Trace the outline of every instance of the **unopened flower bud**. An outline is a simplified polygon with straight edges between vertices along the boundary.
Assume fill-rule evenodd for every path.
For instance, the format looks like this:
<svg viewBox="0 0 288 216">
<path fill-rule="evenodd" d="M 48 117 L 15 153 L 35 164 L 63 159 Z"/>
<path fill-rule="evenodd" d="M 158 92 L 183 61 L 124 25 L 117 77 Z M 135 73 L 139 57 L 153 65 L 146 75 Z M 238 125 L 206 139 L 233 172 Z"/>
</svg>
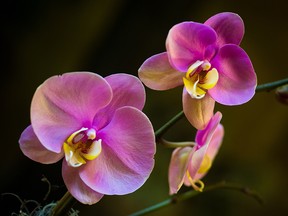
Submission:
<svg viewBox="0 0 288 216">
<path fill-rule="evenodd" d="M 277 88 L 275 92 L 277 100 L 283 104 L 288 105 L 288 84 L 281 86 Z"/>
</svg>

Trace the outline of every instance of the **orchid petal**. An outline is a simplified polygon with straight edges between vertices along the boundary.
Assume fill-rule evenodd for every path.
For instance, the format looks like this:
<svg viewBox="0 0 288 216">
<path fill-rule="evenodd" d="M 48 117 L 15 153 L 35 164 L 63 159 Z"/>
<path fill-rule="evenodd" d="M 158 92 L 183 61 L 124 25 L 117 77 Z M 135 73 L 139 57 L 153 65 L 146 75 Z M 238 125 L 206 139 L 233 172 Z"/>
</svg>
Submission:
<svg viewBox="0 0 288 216">
<path fill-rule="evenodd" d="M 31 121 L 35 133 L 43 145 L 48 149 L 59 154 L 61 152 L 63 143 L 68 136 L 75 131 L 86 125 L 86 126 L 90 127 L 96 113 L 110 102 L 112 95 L 111 89 L 108 83 L 101 76 L 87 72 L 76 72 L 72 73 L 67 73 L 60 76 L 54 76 L 46 80 L 36 91 L 32 100 L 31 109 Z"/>
<path fill-rule="evenodd" d="M 209 51 L 213 47 L 216 41 L 217 36 L 215 31 L 209 26 L 202 24 L 194 22 L 182 22 L 172 27 L 169 32 L 167 37 L 166 44 L 167 51 L 170 62 L 173 67 L 180 71 L 185 72 L 188 70 L 189 66 L 198 60 L 203 60 L 204 58 L 206 48 L 209 47 Z"/>
<path fill-rule="evenodd" d="M 239 105 L 244 103 L 250 100 L 254 96 L 257 83 L 256 75 L 252 64 L 249 57 L 243 49 L 236 45 L 230 44 L 223 46 L 219 51 L 218 55 L 213 60 L 212 65 L 218 70 L 219 74 L 219 79 L 217 83 L 214 88 L 207 91 L 213 99 L 219 103 L 225 105 Z"/>
<path fill-rule="evenodd" d="M 203 161 L 206 154 L 207 148 L 208 148 L 208 144 L 195 151 L 191 158 L 190 163 L 188 167 L 188 171 L 191 179 L 194 179 L 192 180 L 196 181 L 198 180 L 200 175 L 204 175 L 202 174 L 198 174 L 198 172 L 201 166 L 202 162 Z M 187 185 L 187 182 L 185 182 L 187 186 L 190 185 L 191 185 L 191 183 Z"/>
<path fill-rule="evenodd" d="M 148 118 L 139 110 L 133 107 L 122 107 L 116 111 L 110 123 L 104 128 L 98 132 L 98 136 L 102 141 L 102 152 L 95 160 L 86 162 L 85 169 L 81 170 L 80 175 L 81 179 L 90 187 L 94 190 L 101 193 L 111 195 L 115 194 L 119 195 L 133 192 L 141 186 L 142 186 L 149 176 L 154 166 L 155 142 L 154 132 L 151 124 Z"/>
<path fill-rule="evenodd" d="M 222 143 L 224 135 L 224 128 L 222 124 L 218 124 L 210 141 L 209 147 L 208 147 L 207 151 L 207 155 L 213 160 L 215 157 Z"/>
<path fill-rule="evenodd" d="M 205 128 L 204 130 L 198 130 L 196 136 L 195 140 L 199 147 L 200 147 L 206 144 L 207 143 L 209 143 L 215 131 L 217 126 L 221 120 L 222 119 L 222 115 L 221 112 L 217 112 L 211 119 L 208 124 Z"/>
<path fill-rule="evenodd" d="M 43 146 L 35 134 L 31 125 L 30 125 L 23 131 L 20 137 L 19 141 L 20 147 L 25 156 L 35 161 L 40 163 L 47 164 L 55 163 L 62 159 L 64 157 L 64 153 L 62 151 L 59 153 L 55 153 L 50 151 Z"/>
<path fill-rule="evenodd" d="M 209 26 L 213 28 L 216 32 L 218 36 L 217 41 L 217 45 L 221 46 L 225 44 L 234 44 L 239 45 L 244 35 L 244 23 L 241 17 L 237 14 L 229 12 L 222 12 L 224 13 L 219 13 L 209 18 L 204 24 Z"/>
<path fill-rule="evenodd" d="M 215 102 L 207 93 L 202 99 L 195 99 L 190 96 L 188 92 L 184 88 L 183 93 L 183 110 L 186 117 L 191 124 L 197 129 L 204 129 L 213 115 L 213 114 Z"/>
<path fill-rule="evenodd" d="M 64 182 L 68 190 L 74 198 L 75 198 L 80 202 L 84 204 L 88 204 L 91 205 L 97 203 L 103 196 L 103 194 L 96 192 L 87 186 L 81 179 L 79 175 L 79 168 L 68 166 L 67 162 L 63 160 L 62 167 L 62 174 Z"/>
<path fill-rule="evenodd" d="M 211 165 L 213 162 L 215 157 L 218 152 L 223 140 L 224 134 L 224 129 L 222 125 L 220 124 L 218 124 L 215 130 L 209 143 L 207 148 L 206 148 L 204 156 L 199 168 L 194 177 L 196 180 L 202 178 L 207 174 L 208 170 L 206 172 L 202 173 L 200 171 L 201 166 L 205 157 L 208 157 L 210 161 Z"/>
<path fill-rule="evenodd" d="M 128 74 L 124 74 L 118 73 L 105 77 L 105 80 L 108 82 L 112 89 L 113 97 L 109 104 L 104 108 L 99 111 L 95 116 L 93 125 L 97 127 L 98 130 L 107 125 L 111 120 L 114 114 L 115 110 L 123 106 L 131 106 L 136 108 L 142 110 L 144 106 L 146 98 L 145 91 L 144 87 L 140 80 L 136 77 Z"/>
<path fill-rule="evenodd" d="M 182 78 L 186 74 L 179 71 L 178 71 L 171 66 L 166 52 L 158 54 L 157 54 L 149 58 L 143 63 L 139 69 L 138 74 L 139 77 L 144 84 L 148 87 L 154 90 L 166 90 L 174 88 L 183 84 Z"/>
<path fill-rule="evenodd" d="M 211 119 L 207 125 L 204 130 L 198 130 L 196 136 L 197 149 L 192 156 L 190 165 L 188 169 L 190 175 L 193 180 L 197 180 L 202 178 L 206 174 L 209 169 L 220 146 L 224 135 L 223 125 L 219 126 L 222 116 L 221 112 L 217 112 Z"/>
<path fill-rule="evenodd" d="M 177 148 L 173 151 L 170 162 L 169 169 L 169 181 L 170 195 L 177 193 L 178 191 L 181 187 L 184 181 L 184 178 L 186 174 L 190 160 L 191 157 L 193 153 L 194 148 L 190 147 L 186 147 L 182 148 Z"/>
</svg>

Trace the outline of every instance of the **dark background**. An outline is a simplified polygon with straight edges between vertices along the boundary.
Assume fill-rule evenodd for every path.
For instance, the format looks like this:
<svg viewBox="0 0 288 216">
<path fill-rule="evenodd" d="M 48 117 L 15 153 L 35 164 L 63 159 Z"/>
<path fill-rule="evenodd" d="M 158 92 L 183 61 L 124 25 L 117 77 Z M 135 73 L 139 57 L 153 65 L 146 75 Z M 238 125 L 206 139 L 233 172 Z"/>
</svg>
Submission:
<svg viewBox="0 0 288 216">
<path fill-rule="evenodd" d="M 177 23 L 188 20 L 203 22 L 211 16 L 219 12 L 229 11 L 237 13 L 243 18 L 246 29 L 245 35 L 241 45 L 250 56 L 257 74 L 259 84 L 273 81 L 287 77 L 288 39 L 287 8 L 285 1 L 213 0 L 194 1 L 190 0 L 160 1 L 107 0 L 99 1 L 93 0 L 71 1 L 33 0 L 28 1 L 13 0 L 2 2 L 0 7 L 1 33 L 0 43 L 1 63 L 1 139 L 0 192 L 0 215 L 9 215 L 13 212 L 18 212 L 21 204 L 14 196 L 1 193 L 13 193 L 25 200 L 34 200 L 41 202 L 47 191 L 47 184 L 40 181 L 44 174 L 54 187 L 46 202 L 57 201 L 66 191 L 61 175 L 61 162 L 51 165 L 39 164 L 26 158 L 19 149 L 18 140 L 21 133 L 30 123 L 29 116 L 30 103 L 35 90 L 47 77 L 72 71 L 91 71 L 104 76 L 119 72 L 123 72 L 137 75 L 137 70 L 144 60 L 154 54 L 165 51 L 165 39 L 170 28 Z M 220 190 L 204 193 L 194 198 L 151 214 L 152 215 L 235 215 L 288 215 L 288 147 L 287 134 L 288 122 L 287 107 L 277 102 L 273 93 L 259 93 L 248 103 L 241 106 L 229 107 L 219 105 L 215 108 L 223 113 L 223 123 L 226 132 L 223 145 L 209 174 L 203 180 L 208 185 L 223 180 L 238 183 L 254 189 L 260 193 L 265 201 L 264 206 L 260 206 L 255 200 L 235 191 Z M 92 206 L 77 204 L 74 208 L 80 210 L 80 215 L 126 215 L 168 198 L 168 183 L 167 178 L 168 166 L 172 150 L 158 145 L 155 168 L 147 182 L 137 192 L 123 196 L 106 196 L 98 203 Z M 181 98 L 182 87 L 167 91 L 158 92 L 147 89 L 147 101 L 144 111 L 157 129 L 182 109 Z M 165 138 L 176 141 L 194 140 L 195 130 L 183 119 L 165 134 Z M 180 192 L 187 190 L 184 186 Z"/>
</svg>

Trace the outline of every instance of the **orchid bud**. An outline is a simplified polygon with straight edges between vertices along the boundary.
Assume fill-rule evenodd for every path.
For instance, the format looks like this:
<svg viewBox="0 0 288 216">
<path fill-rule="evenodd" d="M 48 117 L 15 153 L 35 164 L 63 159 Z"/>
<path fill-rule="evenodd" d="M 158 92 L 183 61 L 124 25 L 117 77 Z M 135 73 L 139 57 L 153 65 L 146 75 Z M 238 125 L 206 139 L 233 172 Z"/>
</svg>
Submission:
<svg viewBox="0 0 288 216">
<path fill-rule="evenodd" d="M 288 105 L 288 84 L 281 86 L 276 89 L 275 93 L 277 100 L 283 104 Z"/>
</svg>

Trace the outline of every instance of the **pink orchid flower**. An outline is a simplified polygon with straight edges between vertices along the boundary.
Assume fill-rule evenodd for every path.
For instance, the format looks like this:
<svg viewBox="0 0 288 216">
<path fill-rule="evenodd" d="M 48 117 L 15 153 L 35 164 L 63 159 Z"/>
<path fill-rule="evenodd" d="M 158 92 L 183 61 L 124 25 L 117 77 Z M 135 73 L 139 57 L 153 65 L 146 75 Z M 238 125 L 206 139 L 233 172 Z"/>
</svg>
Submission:
<svg viewBox="0 0 288 216">
<path fill-rule="evenodd" d="M 93 204 L 97 202 L 105 195 L 121 195 L 131 193 L 143 185 L 149 176 L 154 166 L 155 140 L 153 128 L 149 120 L 142 111 L 145 101 L 145 94 L 144 87 L 139 79 L 131 75 L 125 74 L 116 74 L 103 78 L 96 74 L 88 72 L 73 72 L 49 78 L 37 89 L 32 100 L 31 109 L 31 125 L 26 128 L 22 134 L 19 141 L 21 149 L 26 156 L 35 161 L 46 164 L 55 163 L 64 157 L 62 165 L 62 175 L 69 192 L 79 201 L 85 204 Z"/>
<path fill-rule="evenodd" d="M 215 101 L 224 105 L 240 105 L 250 100 L 255 93 L 256 83 L 256 75 L 249 57 L 243 49 L 239 46 L 244 34 L 244 25 L 242 19 L 235 13 L 226 12 L 214 15 L 203 24 L 195 22 L 182 22 L 172 27 L 169 32 L 166 41 L 166 47 L 167 51 L 153 56 L 149 58 L 143 63 L 139 69 L 139 77 L 144 84 L 148 87 L 155 90 L 167 90 L 184 84 L 183 97 L 183 109 L 186 116 L 192 125 L 198 129 L 203 129 L 213 115 Z"/>
<path fill-rule="evenodd" d="M 222 116 L 221 112 L 217 112 L 210 120 L 207 126 L 204 130 L 198 130 L 196 136 L 196 144 L 192 147 L 180 147 L 175 149 L 172 154 L 170 163 L 169 168 L 169 180 L 170 194 L 176 194 L 183 184 L 183 183 L 187 186 L 191 186 L 198 191 L 202 191 L 204 187 L 204 184 L 201 180 L 206 174 L 210 168 L 215 157 L 220 147 L 224 135 L 224 131 L 223 127 L 220 123 Z"/>
</svg>

